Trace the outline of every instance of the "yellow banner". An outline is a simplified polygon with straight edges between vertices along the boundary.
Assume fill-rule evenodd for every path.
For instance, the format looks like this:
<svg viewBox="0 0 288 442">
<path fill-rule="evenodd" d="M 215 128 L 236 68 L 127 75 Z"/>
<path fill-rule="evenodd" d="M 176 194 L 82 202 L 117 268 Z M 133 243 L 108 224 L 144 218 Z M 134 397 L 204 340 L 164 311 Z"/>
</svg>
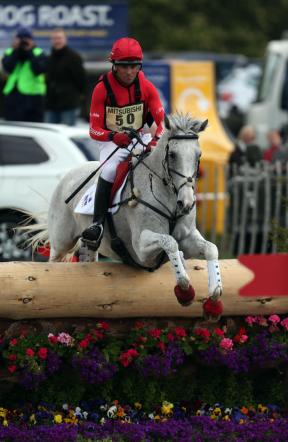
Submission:
<svg viewBox="0 0 288 442">
<path fill-rule="evenodd" d="M 202 153 L 200 169 L 202 173 L 202 177 L 199 181 L 197 188 L 198 195 L 197 214 L 197 222 L 201 231 L 206 230 L 220 234 L 223 232 L 225 220 L 225 209 L 227 202 L 227 198 L 225 186 L 225 173 L 224 168 L 233 149 L 233 144 L 226 134 L 217 113 L 215 90 L 214 65 L 213 62 L 206 61 L 202 62 L 195 61 L 189 62 L 185 62 L 171 61 L 171 75 L 172 113 L 177 111 L 190 114 L 195 118 L 203 120 L 208 119 L 209 123 L 205 131 L 200 134 L 199 140 Z"/>
<path fill-rule="evenodd" d="M 205 120 L 208 118 L 209 124 L 207 128 L 200 137 L 200 142 L 203 155 L 202 159 L 214 161 L 218 163 L 226 163 L 231 151 L 233 150 L 233 145 L 226 134 L 218 117 L 215 98 L 215 89 L 214 66 L 213 62 L 206 61 L 202 62 L 194 61 L 181 62 L 175 61 L 171 61 L 171 74 L 172 112 L 179 111 L 190 113 L 193 117 Z"/>
</svg>

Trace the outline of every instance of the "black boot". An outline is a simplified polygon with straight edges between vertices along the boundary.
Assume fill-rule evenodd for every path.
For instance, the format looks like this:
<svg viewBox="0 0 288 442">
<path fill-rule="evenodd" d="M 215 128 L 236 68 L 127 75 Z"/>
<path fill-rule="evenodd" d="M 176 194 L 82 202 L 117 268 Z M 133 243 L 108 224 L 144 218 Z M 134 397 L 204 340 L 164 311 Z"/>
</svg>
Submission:
<svg viewBox="0 0 288 442">
<path fill-rule="evenodd" d="M 83 242 L 87 244 L 88 247 L 95 251 L 99 248 L 103 236 L 104 228 L 104 224 L 107 212 L 109 207 L 110 195 L 113 184 L 99 177 L 96 190 L 94 208 L 93 224 L 86 229 L 82 233 L 82 238 Z"/>
</svg>

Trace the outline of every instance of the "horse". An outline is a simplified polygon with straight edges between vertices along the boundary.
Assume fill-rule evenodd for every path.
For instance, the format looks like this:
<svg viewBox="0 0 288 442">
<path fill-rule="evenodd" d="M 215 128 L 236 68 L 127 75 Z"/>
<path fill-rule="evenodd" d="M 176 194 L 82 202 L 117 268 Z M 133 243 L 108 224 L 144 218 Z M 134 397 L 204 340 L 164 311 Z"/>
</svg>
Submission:
<svg viewBox="0 0 288 442">
<path fill-rule="evenodd" d="M 218 250 L 216 245 L 204 239 L 196 227 L 196 200 L 195 189 L 201 154 L 199 142 L 199 135 L 207 126 L 209 120 L 201 121 L 187 114 L 176 113 L 165 117 L 165 127 L 156 147 L 150 153 L 134 154 L 131 162 L 129 176 L 123 191 L 117 212 L 110 216 L 116 238 L 125 249 L 123 261 L 131 265 L 153 271 L 169 260 L 176 277 L 175 295 L 182 306 L 189 306 L 194 299 L 195 293 L 185 269 L 185 259 L 193 258 L 206 259 L 208 271 L 208 297 L 203 305 L 205 317 L 220 317 L 223 308 L 220 299 L 222 292 L 222 285 L 218 257 Z M 50 246 L 50 262 L 62 261 L 67 253 L 73 248 L 81 236 L 81 232 L 92 222 L 92 216 L 75 213 L 75 208 L 88 188 L 88 182 L 69 203 L 65 205 L 65 200 L 88 175 L 96 169 L 98 163 L 92 161 L 68 172 L 61 180 L 55 190 L 50 203 L 48 214 L 48 234 Z M 99 251 L 104 256 L 119 260 L 118 249 L 112 246 L 113 235 L 106 225 Z M 90 251 L 93 261 L 95 252 Z M 96 183 L 98 174 L 95 178 Z"/>
</svg>

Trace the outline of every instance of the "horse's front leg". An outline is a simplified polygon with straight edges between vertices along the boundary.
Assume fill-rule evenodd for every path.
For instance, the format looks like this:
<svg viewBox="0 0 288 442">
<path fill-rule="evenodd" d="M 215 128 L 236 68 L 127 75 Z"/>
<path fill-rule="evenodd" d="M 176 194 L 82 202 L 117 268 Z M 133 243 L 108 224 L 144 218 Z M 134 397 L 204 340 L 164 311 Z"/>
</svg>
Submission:
<svg viewBox="0 0 288 442">
<path fill-rule="evenodd" d="M 191 235 L 180 242 L 179 241 L 179 246 L 184 253 L 184 257 L 205 258 L 207 262 L 208 278 L 208 294 L 209 298 L 204 302 L 203 307 L 204 313 L 206 317 L 219 318 L 223 311 L 222 303 L 219 299 L 222 294 L 222 285 L 220 269 L 218 258 L 218 249 L 216 245 L 204 239 L 198 230 L 196 228 Z"/>
<path fill-rule="evenodd" d="M 179 303 L 184 306 L 190 305 L 195 296 L 194 290 L 190 284 L 190 280 L 183 264 L 183 260 L 176 241 L 173 237 L 167 234 L 161 234 L 153 232 L 149 230 L 144 230 L 140 235 L 139 241 L 137 241 L 138 245 L 138 257 L 143 263 L 158 255 L 161 250 L 165 251 L 174 270 L 177 284 L 174 289 L 175 294 Z"/>
</svg>

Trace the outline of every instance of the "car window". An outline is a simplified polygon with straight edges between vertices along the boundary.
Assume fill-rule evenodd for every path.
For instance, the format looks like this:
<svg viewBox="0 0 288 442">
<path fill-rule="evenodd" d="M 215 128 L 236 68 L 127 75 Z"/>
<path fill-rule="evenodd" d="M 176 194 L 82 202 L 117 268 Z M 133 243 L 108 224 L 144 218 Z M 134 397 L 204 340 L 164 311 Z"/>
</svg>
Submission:
<svg viewBox="0 0 288 442">
<path fill-rule="evenodd" d="M 269 97 L 271 89 L 275 80 L 275 76 L 279 67 L 281 60 L 281 56 L 278 54 L 270 54 L 267 58 L 265 63 L 263 75 L 260 83 L 259 86 L 258 96 L 257 101 L 260 102 L 264 101 Z"/>
<path fill-rule="evenodd" d="M 78 147 L 88 160 L 91 161 L 99 160 L 99 150 L 96 142 L 89 137 L 83 136 L 82 137 L 78 136 L 79 137 L 72 137 L 71 139 Z"/>
<path fill-rule="evenodd" d="M 0 165 L 20 165 L 37 164 L 45 162 L 49 160 L 49 156 L 47 154 L 37 142 L 33 138 L 29 137 L 17 136 L 2 134 L 0 137 Z"/>
</svg>

